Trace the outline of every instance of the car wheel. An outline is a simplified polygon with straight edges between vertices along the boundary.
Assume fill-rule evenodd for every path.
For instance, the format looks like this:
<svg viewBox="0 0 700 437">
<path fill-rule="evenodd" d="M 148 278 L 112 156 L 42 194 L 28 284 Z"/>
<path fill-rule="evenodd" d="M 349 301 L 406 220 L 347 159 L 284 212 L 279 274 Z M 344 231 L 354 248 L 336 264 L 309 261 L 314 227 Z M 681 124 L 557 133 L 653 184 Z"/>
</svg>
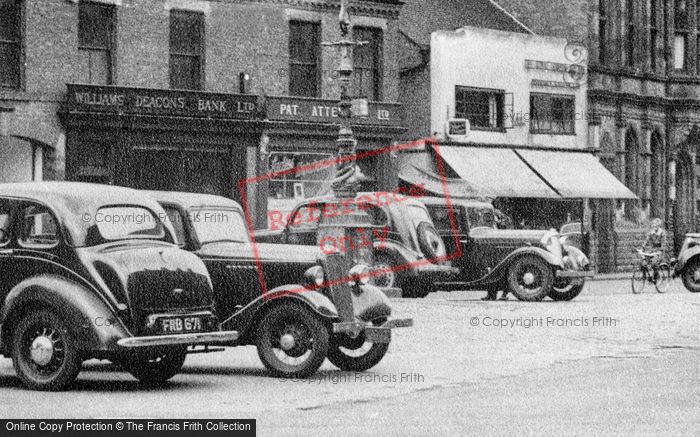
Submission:
<svg viewBox="0 0 700 437">
<path fill-rule="evenodd" d="M 373 269 L 383 271 L 379 274 L 371 277 L 372 284 L 380 288 L 392 288 L 398 286 L 398 279 L 396 269 L 396 263 L 390 255 L 383 253 L 376 253 L 375 257 Z"/>
<path fill-rule="evenodd" d="M 539 301 L 549 294 L 552 289 L 553 281 L 553 272 L 551 267 L 541 258 L 533 255 L 525 255 L 515 260 L 508 270 L 508 285 L 510 292 L 520 300 L 525 301 Z"/>
<path fill-rule="evenodd" d="M 417 228 L 417 232 L 419 247 L 427 259 L 434 259 L 440 257 L 444 257 L 446 254 L 446 247 L 442 238 L 433 225 L 427 222 L 421 222 Z"/>
<path fill-rule="evenodd" d="M 257 328 L 256 343 L 259 357 L 265 366 L 275 377 L 301 378 L 310 376 L 316 372 L 323 362 L 328 352 L 329 344 L 329 331 L 319 317 L 308 310 L 297 305 L 284 303 L 276 306 L 265 314 Z"/>
<path fill-rule="evenodd" d="M 700 258 L 697 258 L 690 261 L 683 270 L 682 276 L 682 280 L 685 287 L 691 292 L 695 293 L 700 292 Z"/>
<path fill-rule="evenodd" d="M 552 300 L 557 301 L 569 301 L 573 299 L 579 295 L 583 289 L 585 285 L 585 280 L 581 279 L 574 280 L 568 280 L 564 281 L 560 284 L 555 284 L 552 288 L 548 295 Z"/>
<path fill-rule="evenodd" d="M 389 343 L 374 343 L 366 341 L 363 332 L 354 339 L 346 334 L 337 335 L 332 338 L 328 353 L 328 358 L 330 362 L 341 370 L 348 371 L 365 371 L 377 365 L 383 358 L 387 352 L 389 347 Z M 383 324 L 386 320 L 381 320 L 373 323 L 375 326 Z"/>
<path fill-rule="evenodd" d="M 163 350 L 155 350 L 137 351 L 132 355 L 124 357 L 120 362 L 121 366 L 133 376 L 141 382 L 148 384 L 157 384 L 162 383 L 170 379 L 180 372 L 184 364 L 187 353 L 187 347 L 174 347 Z"/>
<path fill-rule="evenodd" d="M 17 374 L 21 380 L 28 388 L 36 390 L 57 391 L 66 389 L 74 382 L 80 370 L 82 363 L 82 359 L 77 349 L 73 334 L 63 321 L 51 311 L 42 310 L 27 314 L 19 322 L 14 332 L 12 350 L 13 363 Z"/>
</svg>

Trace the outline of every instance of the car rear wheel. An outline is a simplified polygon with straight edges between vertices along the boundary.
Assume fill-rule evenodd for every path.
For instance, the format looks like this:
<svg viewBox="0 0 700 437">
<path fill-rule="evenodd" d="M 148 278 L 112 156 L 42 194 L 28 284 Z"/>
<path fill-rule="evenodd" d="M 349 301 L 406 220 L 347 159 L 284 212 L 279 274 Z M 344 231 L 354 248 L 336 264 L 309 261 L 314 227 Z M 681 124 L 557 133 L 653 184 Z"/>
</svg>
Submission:
<svg viewBox="0 0 700 437">
<path fill-rule="evenodd" d="M 570 301 L 579 295 L 585 286 L 585 279 L 569 279 L 563 281 L 560 283 L 555 283 L 548 295 L 553 301 Z"/>
<path fill-rule="evenodd" d="M 690 261 L 683 271 L 682 276 L 682 280 L 685 287 L 691 292 L 695 293 L 700 292 L 700 258 L 697 258 Z"/>
<path fill-rule="evenodd" d="M 374 343 L 366 341 L 364 333 L 360 333 L 355 339 L 345 334 L 336 335 L 332 338 L 328 353 L 328 358 L 330 362 L 341 370 L 348 371 L 365 371 L 377 365 L 383 358 L 387 352 L 389 347 L 389 343 Z M 383 324 L 386 320 L 380 320 L 372 323 L 376 326 Z"/>
<path fill-rule="evenodd" d="M 396 268 L 397 262 L 389 255 L 381 252 L 375 254 L 373 270 L 381 272 L 376 275 L 371 277 L 372 284 L 381 288 L 392 288 L 398 286 L 398 278 Z"/>
<path fill-rule="evenodd" d="M 81 368 L 82 360 L 76 346 L 73 335 L 64 322 L 51 311 L 42 310 L 27 314 L 19 322 L 14 332 L 12 350 L 13 363 L 17 374 L 21 380 L 28 388 L 36 390 L 57 391 L 66 389 L 74 382 Z"/>
<path fill-rule="evenodd" d="M 553 281 L 553 272 L 551 267 L 541 258 L 533 255 L 526 255 L 519 258 L 510 266 L 507 276 L 509 291 L 520 300 L 525 301 L 539 301 L 549 294 L 552 289 Z"/>
<path fill-rule="evenodd" d="M 322 364 L 328 352 L 329 344 L 329 333 L 327 328 L 317 315 L 306 309 L 294 304 L 287 304 L 283 303 L 274 307 L 264 315 L 257 329 L 256 342 L 259 357 L 265 366 L 275 377 L 301 378 L 310 376 L 315 373 Z"/>
<path fill-rule="evenodd" d="M 431 259 L 431 260 L 440 257 L 444 257 L 446 254 L 446 248 L 443 239 L 433 225 L 427 222 L 421 222 L 417 228 L 417 235 L 420 248 L 426 258 Z"/>
<path fill-rule="evenodd" d="M 120 363 L 124 369 L 141 382 L 148 384 L 157 384 L 162 383 L 170 379 L 180 372 L 184 364 L 187 353 L 187 347 L 175 347 L 162 350 L 154 350 L 138 351 L 131 355 L 121 360 Z"/>
</svg>

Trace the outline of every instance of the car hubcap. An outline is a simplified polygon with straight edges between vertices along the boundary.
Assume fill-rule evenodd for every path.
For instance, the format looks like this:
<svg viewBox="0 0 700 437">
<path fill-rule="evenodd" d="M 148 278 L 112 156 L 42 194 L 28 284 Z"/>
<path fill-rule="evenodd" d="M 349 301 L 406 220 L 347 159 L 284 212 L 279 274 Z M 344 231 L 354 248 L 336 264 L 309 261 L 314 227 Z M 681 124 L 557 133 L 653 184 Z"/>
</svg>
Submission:
<svg viewBox="0 0 700 437">
<path fill-rule="evenodd" d="M 54 347 L 53 342 L 47 335 L 41 335 L 33 340 L 30 349 L 30 357 L 38 366 L 45 366 L 52 360 L 54 353 Z"/>
<path fill-rule="evenodd" d="M 700 282 L 700 268 L 696 268 L 693 273 L 693 280 L 696 282 Z"/>
<path fill-rule="evenodd" d="M 288 351 L 295 347 L 296 342 L 294 336 L 288 333 L 281 336 L 280 341 L 280 345 L 283 350 Z"/>
<path fill-rule="evenodd" d="M 526 285 L 532 285 L 535 281 L 535 276 L 532 272 L 528 272 L 523 275 L 523 283 Z"/>
</svg>

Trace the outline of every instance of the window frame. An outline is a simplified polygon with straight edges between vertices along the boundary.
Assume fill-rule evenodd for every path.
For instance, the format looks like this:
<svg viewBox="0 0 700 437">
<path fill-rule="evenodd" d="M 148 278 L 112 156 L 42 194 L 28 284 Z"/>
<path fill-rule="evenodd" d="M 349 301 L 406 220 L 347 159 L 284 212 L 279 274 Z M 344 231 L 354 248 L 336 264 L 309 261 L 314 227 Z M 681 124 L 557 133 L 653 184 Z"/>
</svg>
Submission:
<svg viewBox="0 0 700 437">
<path fill-rule="evenodd" d="M 109 69 L 106 85 L 110 85 L 115 82 L 114 73 L 115 69 L 114 61 L 114 53 L 116 41 L 115 33 L 116 27 L 116 8 L 114 5 L 91 1 L 81 1 L 78 6 L 79 10 L 78 15 L 78 51 L 93 52 L 106 52 L 108 59 L 107 65 Z M 81 13 L 82 9 L 87 7 L 100 9 L 109 11 L 109 26 L 107 46 L 92 46 L 83 44 L 82 39 Z M 90 84 L 94 83 L 92 80 L 92 69 L 91 67 L 92 61 L 88 67 L 88 79 Z"/>
<path fill-rule="evenodd" d="M 288 52 L 289 70 L 288 91 L 290 96 L 295 96 L 313 98 L 319 98 L 322 92 L 321 71 L 322 56 L 321 49 L 321 31 L 322 33 L 321 23 L 316 21 L 300 20 L 293 19 L 288 21 Z M 317 44 L 313 51 L 314 55 L 314 62 L 309 62 L 302 60 L 293 58 L 292 41 L 296 40 L 293 36 L 293 30 L 297 26 L 301 27 L 306 26 L 313 27 Z M 313 95 L 307 95 L 298 93 L 298 88 L 292 81 L 293 76 L 292 71 L 296 67 L 301 67 L 305 68 L 314 67 L 315 74 L 314 89 Z"/>
<path fill-rule="evenodd" d="M 370 67 L 359 66 L 356 62 L 357 58 L 353 57 L 353 89 L 356 97 L 361 98 L 366 98 L 371 101 L 381 101 L 382 97 L 383 72 L 384 38 L 384 33 L 383 28 L 367 26 L 355 26 L 353 29 L 353 39 L 360 40 L 365 36 L 355 35 L 355 31 L 371 33 L 371 39 L 367 42 L 371 47 L 374 64 Z M 358 93 L 358 88 L 356 85 L 357 75 L 358 71 L 363 72 L 368 71 L 372 71 L 373 75 L 372 87 L 373 91 L 373 96 L 363 96 Z M 355 54 L 358 50 L 357 47 L 353 53 Z M 364 49 L 360 46 L 359 50 Z M 361 76 L 360 81 L 363 82 Z"/>
<path fill-rule="evenodd" d="M 607 51 L 606 46 L 608 34 L 608 28 L 607 30 L 608 21 L 607 0 L 599 0 L 598 9 L 598 60 L 599 64 L 605 64 L 607 61 Z"/>
<path fill-rule="evenodd" d="M 4 214 L 3 210 L 8 214 L 8 220 L 6 224 L 5 228 L 0 231 L 0 247 L 4 247 L 10 245 L 14 238 L 14 233 L 13 229 L 15 226 L 16 218 L 14 213 L 16 209 L 12 202 L 9 200 L 4 198 L 0 198 L 0 216 Z M 5 211 L 2 209 L 7 207 Z"/>
<path fill-rule="evenodd" d="M 44 204 L 36 202 L 23 202 L 16 210 L 16 219 L 21 222 L 16 225 L 20 227 L 16 236 L 16 240 L 19 247 L 32 250 L 47 250 L 55 248 L 62 242 L 61 224 L 53 210 L 51 208 Z M 44 209 L 46 213 L 48 213 L 53 221 L 56 228 L 56 241 L 49 244 L 28 244 L 24 238 L 26 231 L 24 227 L 24 220 L 26 217 L 25 213 L 26 209 L 32 207 L 38 207 Z"/>
<path fill-rule="evenodd" d="M 530 112 L 529 133 L 540 135 L 576 135 L 576 95 L 572 94 L 564 94 L 537 92 L 530 92 Z M 548 120 L 543 120 L 549 122 L 550 128 L 548 129 L 540 127 L 534 128 L 535 123 L 541 123 L 535 116 L 536 112 L 534 102 L 535 97 L 548 99 L 548 103 L 551 116 Z M 554 101 L 566 101 L 571 103 L 571 118 L 568 124 L 566 119 L 556 120 L 554 117 Z M 560 131 L 555 130 L 554 127 L 556 122 L 561 122 L 563 129 Z M 567 124 L 571 126 L 570 131 L 566 129 Z"/>
<path fill-rule="evenodd" d="M 205 60 L 206 42 L 205 38 L 206 18 L 204 12 L 191 10 L 179 9 L 172 9 L 169 12 L 168 41 L 169 85 L 171 89 L 177 89 L 197 91 L 201 91 L 205 89 Z M 174 18 L 178 15 L 187 17 L 192 20 L 196 17 L 199 33 L 199 39 L 196 53 L 191 53 L 177 52 L 173 50 L 172 35 L 174 24 Z M 173 57 L 180 58 L 197 59 L 198 63 L 197 67 L 198 79 L 196 86 L 187 88 L 177 87 L 174 85 Z M 184 81 L 179 80 L 180 84 Z"/>
<path fill-rule="evenodd" d="M 673 43 L 672 47 L 673 53 L 673 71 L 677 73 L 687 73 L 690 65 L 689 58 L 689 52 L 690 24 L 690 20 L 689 5 L 687 0 L 674 0 L 674 24 Z M 676 42 L 679 37 L 683 37 L 683 61 L 681 67 L 677 67 L 678 61 L 676 55 Z M 685 1 L 686 7 L 685 13 L 682 17 L 678 11 L 678 7 L 681 1 Z"/>
<path fill-rule="evenodd" d="M 25 44 L 25 36 L 26 32 L 25 25 L 25 1 L 21 0 L 13 0 L 17 9 L 16 14 L 17 26 L 15 38 L 12 40 L 0 40 L 0 45 L 14 46 L 17 53 L 16 57 L 17 64 L 14 72 L 16 76 L 16 83 L 12 84 L 6 84 L 4 79 L 0 76 L 0 90 L 22 90 L 24 87 L 24 72 Z"/>
<path fill-rule="evenodd" d="M 635 57 L 637 51 L 635 45 L 635 39 L 637 35 L 637 29 L 635 19 L 637 15 L 635 9 L 635 0 L 626 0 L 626 29 L 627 31 L 625 45 L 626 67 L 634 68 L 637 64 Z"/>
<path fill-rule="evenodd" d="M 455 85 L 454 108 L 454 114 L 455 118 L 464 118 L 470 120 L 470 129 L 482 131 L 505 132 L 505 90 L 499 89 L 482 88 L 467 86 Z M 460 103 L 466 101 L 465 99 L 460 100 L 459 97 L 460 92 L 485 94 L 489 96 L 489 112 L 487 116 L 489 119 L 489 126 L 485 126 L 474 123 L 468 115 L 474 115 L 483 116 L 476 114 L 469 114 L 465 112 L 458 112 L 458 107 Z M 491 114 L 491 96 L 495 96 L 494 107 L 495 105 L 495 114 Z"/>
</svg>

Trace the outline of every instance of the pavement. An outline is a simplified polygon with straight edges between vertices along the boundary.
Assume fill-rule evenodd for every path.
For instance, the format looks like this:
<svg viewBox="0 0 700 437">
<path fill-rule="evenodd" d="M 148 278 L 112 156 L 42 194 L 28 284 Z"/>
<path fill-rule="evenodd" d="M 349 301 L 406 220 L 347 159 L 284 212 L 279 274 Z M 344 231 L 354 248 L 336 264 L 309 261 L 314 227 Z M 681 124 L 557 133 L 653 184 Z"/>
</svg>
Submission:
<svg viewBox="0 0 700 437">
<path fill-rule="evenodd" d="M 223 352 L 188 356 L 183 372 L 165 386 L 147 389 L 107 362 L 87 362 L 72 392 L 38 394 L 21 388 L 8 359 L 0 358 L 0 410 L 6 418 L 256 418 L 261 435 L 324 435 L 333 432 L 340 435 L 400 434 L 404 435 L 597 434 L 623 435 L 636 434 L 698 435 L 698 375 L 700 352 L 700 295 L 687 292 L 677 280 L 666 295 L 650 292 L 632 295 L 629 281 L 591 281 L 581 295 L 571 302 L 481 302 L 482 292 L 435 293 L 424 299 L 392 299 L 395 317 L 414 317 L 415 327 L 396 330 L 388 354 L 378 366 L 365 373 L 340 372 L 327 362 L 312 379 L 286 380 L 267 377 L 253 347 L 230 348 Z"/>
</svg>

